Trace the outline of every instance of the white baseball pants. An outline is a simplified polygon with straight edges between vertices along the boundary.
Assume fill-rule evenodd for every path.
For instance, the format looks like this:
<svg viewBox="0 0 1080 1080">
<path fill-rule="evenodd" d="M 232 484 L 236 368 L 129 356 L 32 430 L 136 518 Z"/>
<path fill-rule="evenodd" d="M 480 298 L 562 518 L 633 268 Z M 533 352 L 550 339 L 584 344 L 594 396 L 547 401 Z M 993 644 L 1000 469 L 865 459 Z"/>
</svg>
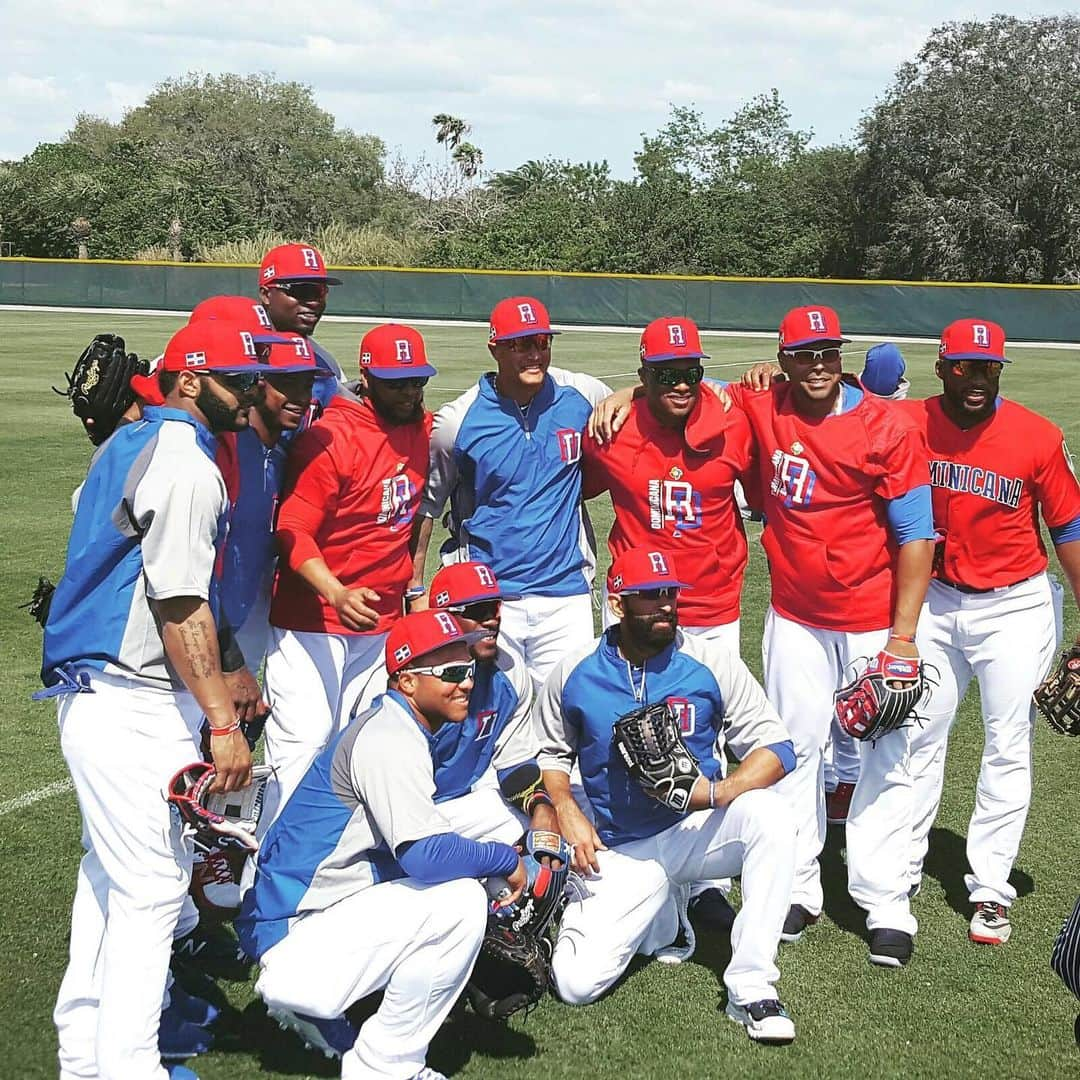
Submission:
<svg viewBox="0 0 1080 1080">
<path fill-rule="evenodd" d="M 762 649 L 766 692 L 791 734 L 797 758 L 797 768 L 779 781 L 775 788 L 786 796 L 795 815 L 798 837 L 795 878 L 791 901 L 818 915 L 824 905 L 818 859 L 825 842 L 826 824 L 823 778 L 823 752 L 833 716 L 833 692 L 860 671 L 886 644 L 887 630 L 857 633 L 816 629 L 782 617 L 770 606 L 766 617 Z M 910 912 L 908 851 L 912 814 L 912 781 L 909 769 L 909 728 L 901 728 L 872 743 L 860 742 L 861 768 L 846 826 L 848 887 L 851 898 L 866 911 L 868 929 L 891 928 L 914 935 L 918 924 Z"/>
<path fill-rule="evenodd" d="M 263 954 L 256 990 L 269 1006 L 285 1008 L 325 1019 L 337 1018 L 354 1002 L 382 988 L 386 992 L 378 1011 L 363 1024 L 354 1047 L 342 1057 L 342 1080 L 381 1077 L 407 1079 L 415 1076 L 424 1066 L 428 1046 L 464 988 L 475 962 L 486 927 L 487 897 L 478 881 L 463 878 L 430 887 L 407 879 L 377 884 L 342 900 L 327 909 L 303 915 L 294 922 L 284 939 Z"/>
<path fill-rule="evenodd" d="M 158 1050 L 158 1031 L 174 933 L 188 889 L 193 850 L 164 796 L 169 781 L 178 770 L 200 759 L 198 737 L 202 714 L 193 696 L 91 671 L 93 693 L 63 695 L 58 706 L 62 750 L 73 780 L 82 816 L 85 854 L 80 863 L 72 916 L 69 962 L 53 1013 L 58 1035 L 61 1080 L 95 1077 L 112 1080 L 166 1080 Z"/>
<path fill-rule="evenodd" d="M 527 596 L 515 601 L 503 601 L 501 609 L 500 645 L 513 651 L 522 658 L 538 693 L 550 670 L 569 652 L 580 645 L 593 641 L 595 637 L 591 592 L 567 597 Z"/>
<path fill-rule="evenodd" d="M 857 783 L 860 769 L 860 761 L 858 741 L 846 733 L 835 719 L 831 722 L 828 742 L 825 750 L 824 765 L 824 784 L 826 791 L 833 791 L 839 783 Z"/>
<path fill-rule="evenodd" d="M 265 729 L 265 762 L 277 770 L 268 788 L 258 835 L 264 835 L 317 756 L 352 717 L 367 708 L 375 697 L 387 690 L 384 656 L 385 634 L 341 635 L 295 631 L 273 627 L 265 672 L 265 695 L 271 710 Z"/>
<path fill-rule="evenodd" d="M 985 594 L 966 594 L 933 580 L 920 616 L 917 639 L 921 657 L 936 669 L 940 682 L 921 711 L 927 719 L 913 730 L 911 739 L 915 802 L 910 870 L 912 883 L 920 880 L 930 832 L 940 806 L 949 733 L 957 710 L 973 677 L 978 681 L 985 732 L 985 743 L 977 785 L 975 806 L 967 834 L 967 855 L 971 871 L 965 878 L 972 903 L 990 901 L 1009 906 L 1017 896 L 1008 879 L 1017 856 L 1030 803 L 1032 784 L 1031 746 L 1034 734 L 1033 690 L 1052 667 L 1058 640 L 1054 601 L 1048 576 L 1043 574 L 1022 583 Z"/>
<path fill-rule="evenodd" d="M 741 795 L 724 810 L 693 812 L 658 835 L 597 852 L 601 873 L 583 880 L 588 895 L 572 899 L 564 912 L 553 957 L 553 977 L 559 997 L 569 1004 L 587 1004 L 597 999 L 620 977 L 636 953 L 650 954 L 674 941 L 679 927 L 680 890 L 703 878 L 742 876 L 742 904 L 732 928 L 732 958 L 723 976 L 731 1001 L 741 1004 L 777 997 L 774 987 L 780 976 L 775 961 L 780 935 L 789 906 L 795 847 L 795 824 L 783 798 L 771 790 L 754 790 Z"/>
</svg>

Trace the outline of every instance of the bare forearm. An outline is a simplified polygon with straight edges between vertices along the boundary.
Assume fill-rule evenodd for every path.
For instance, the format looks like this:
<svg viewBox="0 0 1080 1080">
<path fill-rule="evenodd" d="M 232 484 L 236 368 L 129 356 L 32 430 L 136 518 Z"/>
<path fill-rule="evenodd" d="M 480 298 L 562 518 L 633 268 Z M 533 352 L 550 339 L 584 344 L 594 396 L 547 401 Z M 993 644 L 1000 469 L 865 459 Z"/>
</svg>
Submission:
<svg viewBox="0 0 1080 1080">
<path fill-rule="evenodd" d="M 198 597 L 179 597 L 155 602 L 155 608 L 160 621 L 164 648 L 168 659 L 198 703 L 213 728 L 225 728 L 235 723 L 236 713 L 231 693 L 222 672 L 216 625 L 208 604 Z"/>
<path fill-rule="evenodd" d="M 434 518 L 419 516 L 414 522 L 410 545 L 413 561 L 412 585 L 423 585 L 425 580 L 426 560 L 433 530 Z"/>
<path fill-rule="evenodd" d="M 891 628 L 898 634 L 914 636 L 919 616 L 930 581 L 934 546 L 933 540 L 915 540 L 901 546 L 898 553 L 896 599 Z"/>
<path fill-rule="evenodd" d="M 743 792 L 770 787 L 784 776 L 784 769 L 777 755 L 769 749 L 759 748 L 752 751 L 729 776 L 712 784 L 712 807 L 726 807 Z M 705 781 L 697 785 L 691 800 L 691 810 L 710 808 L 709 783 Z"/>
<path fill-rule="evenodd" d="M 576 808 L 576 804 L 571 789 L 569 775 L 559 770 L 544 770 L 542 773 L 543 785 L 549 796 L 556 813 L 560 812 L 560 807 L 570 803 Z"/>
</svg>

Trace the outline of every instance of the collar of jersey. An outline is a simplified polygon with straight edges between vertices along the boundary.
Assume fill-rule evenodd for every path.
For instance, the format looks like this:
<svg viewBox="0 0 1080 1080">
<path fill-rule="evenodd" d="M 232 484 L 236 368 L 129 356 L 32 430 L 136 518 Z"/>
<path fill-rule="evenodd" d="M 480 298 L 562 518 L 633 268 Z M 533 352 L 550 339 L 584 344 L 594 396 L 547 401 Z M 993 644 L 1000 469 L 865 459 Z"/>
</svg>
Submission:
<svg viewBox="0 0 1080 1080">
<path fill-rule="evenodd" d="M 186 423 L 195 428 L 197 441 L 212 457 L 216 451 L 217 439 L 207 427 L 190 414 L 182 410 L 164 406 L 146 406 L 143 410 L 143 419 L 151 421 L 177 421 Z"/>
<path fill-rule="evenodd" d="M 392 689 L 387 689 L 385 696 L 391 699 L 402 708 L 415 725 L 418 730 L 422 733 L 429 743 L 434 743 L 435 735 L 426 728 L 417 718 L 413 709 L 406 698 L 399 691 Z"/>
<path fill-rule="evenodd" d="M 723 435 L 731 422 L 728 416 L 714 391 L 702 381 L 698 398 L 684 428 L 683 439 L 689 450 L 698 453 L 708 453 L 712 448 L 708 444 Z M 668 430 L 659 423 L 642 397 L 635 404 L 640 410 L 639 426 L 643 426 L 647 434 L 654 437 L 656 433 Z"/>
<path fill-rule="evenodd" d="M 628 662 L 619 650 L 615 632 L 619 627 L 613 626 L 604 631 L 600 648 L 606 660 L 621 666 Z M 651 666 L 651 670 L 658 671 L 666 668 L 678 647 L 680 643 L 680 634 L 677 629 L 675 641 L 659 653 L 647 659 L 646 665 Z"/>
<path fill-rule="evenodd" d="M 519 407 L 510 399 L 499 394 L 495 386 L 495 380 L 496 372 L 486 372 L 480 381 L 480 393 L 489 400 L 515 415 L 519 415 Z M 549 373 L 545 373 L 544 381 L 539 391 L 530 402 L 529 409 L 531 416 L 534 405 L 538 412 L 547 407 L 554 398 L 555 390 L 555 384 Z"/>
</svg>

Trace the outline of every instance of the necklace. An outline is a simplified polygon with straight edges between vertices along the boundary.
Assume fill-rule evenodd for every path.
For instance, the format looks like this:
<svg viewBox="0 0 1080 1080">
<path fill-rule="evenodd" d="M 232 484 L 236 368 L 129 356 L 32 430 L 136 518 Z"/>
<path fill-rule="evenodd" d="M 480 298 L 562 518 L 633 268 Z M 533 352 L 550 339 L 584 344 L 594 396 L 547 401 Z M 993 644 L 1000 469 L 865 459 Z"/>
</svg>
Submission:
<svg viewBox="0 0 1080 1080">
<path fill-rule="evenodd" d="M 634 667 L 627 658 L 626 663 L 629 684 L 636 703 L 640 704 L 645 700 L 646 682 L 647 660 L 642 664 L 641 671 L 640 684 L 635 686 L 634 671 Z"/>
</svg>

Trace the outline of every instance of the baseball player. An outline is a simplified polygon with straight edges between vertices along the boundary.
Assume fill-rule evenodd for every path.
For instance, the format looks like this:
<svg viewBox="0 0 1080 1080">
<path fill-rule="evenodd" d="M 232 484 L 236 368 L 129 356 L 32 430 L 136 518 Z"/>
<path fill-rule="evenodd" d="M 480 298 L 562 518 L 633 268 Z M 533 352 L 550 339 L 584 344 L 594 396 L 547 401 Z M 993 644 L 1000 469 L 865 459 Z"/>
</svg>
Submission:
<svg viewBox="0 0 1080 1080">
<path fill-rule="evenodd" d="M 213 321 L 183 328 L 167 343 L 159 378 L 166 405 L 146 409 L 141 420 L 118 429 L 92 464 L 75 513 L 64 574 L 54 596 L 45 634 L 41 696 L 57 696 L 62 748 L 79 798 L 86 852 L 80 866 L 72 917 L 70 959 L 54 1013 L 59 1035 L 60 1076 L 165 1080 L 157 1042 L 174 930 L 188 886 L 193 851 L 170 814 L 163 792 L 173 774 L 199 756 L 198 734 L 206 717 L 219 790 L 237 790 L 250 780 L 250 756 L 219 663 L 212 570 L 220 548 L 227 501 L 223 479 L 214 462 L 215 435 L 244 427 L 263 364 L 253 335 L 232 324 Z"/>
<path fill-rule="evenodd" d="M 576 869 L 587 877 L 582 895 L 570 900 L 562 918 L 551 969 L 558 994 L 568 1004 L 592 1003 L 618 979 L 636 953 L 679 959 L 681 954 L 667 950 L 681 926 L 691 936 L 685 914 L 687 886 L 697 880 L 741 874 L 744 901 L 732 930 L 732 959 L 724 975 L 728 993 L 727 1015 L 744 1025 L 751 1040 L 790 1043 L 795 1027 L 777 997 L 775 957 L 789 902 L 795 851 L 795 825 L 784 799 L 769 788 L 796 764 L 789 733 L 738 656 L 718 641 L 678 631 L 681 582 L 670 552 L 635 546 L 616 558 L 607 577 L 608 602 L 619 620 L 598 641 L 574 649 L 552 670 L 539 699 L 542 774 L 565 836 L 574 845 Z M 680 719 L 683 741 L 697 759 L 701 775 L 686 814 L 677 813 L 644 793 L 612 748 L 612 719 L 645 705 L 665 701 Z M 571 795 L 569 775 L 575 760 L 580 766 L 584 789 L 596 814 L 594 827 Z M 743 763 L 729 778 L 721 779 L 719 746 L 726 742 Z"/>
<path fill-rule="evenodd" d="M 299 334 L 306 338 L 311 338 L 325 310 L 330 287 L 342 285 L 341 279 L 328 275 L 322 253 L 316 248 L 308 244 L 288 243 L 273 248 L 264 255 L 260 268 L 258 295 L 276 329 L 281 332 Z M 320 408 L 325 408 L 340 389 L 343 378 L 342 369 L 332 354 L 312 339 L 310 343 L 318 367 L 334 377 L 316 382 L 314 396 Z"/>
<path fill-rule="evenodd" d="M 929 449 L 934 518 L 938 536 L 931 584 L 918 626 L 919 653 L 937 669 L 940 681 L 923 710 L 926 719 L 911 734 L 915 805 L 911 873 L 911 887 L 918 889 L 930 831 L 940 803 L 949 730 L 972 677 L 978 681 L 985 732 L 985 745 L 966 845 L 971 872 L 964 877 L 974 909 L 968 934 L 973 942 L 1004 945 L 1011 933 L 1009 910 L 1017 894 L 1008 880 L 1019 848 L 1031 796 L 1033 720 L 1032 692 L 1051 667 L 1058 638 L 1046 550 L 1038 526 L 1041 513 L 1075 598 L 1080 590 L 1080 489 L 1059 427 L 999 394 L 999 380 L 1007 360 L 1003 328 L 987 319 L 956 320 L 943 330 L 936 369 L 943 393 L 925 401 L 906 401 L 902 406 L 925 433 Z"/>
<path fill-rule="evenodd" d="M 766 691 L 792 734 L 799 766 L 778 784 L 792 805 L 799 829 L 797 868 L 784 941 L 797 941 L 823 909 L 818 859 L 826 831 L 822 753 L 829 734 L 834 691 L 880 652 L 899 658 L 917 658 L 914 633 L 929 579 L 933 549 L 929 478 L 923 438 L 897 410 L 842 374 L 841 347 L 845 342 L 836 312 L 821 305 L 790 310 L 780 326 L 778 362 L 787 378 L 758 393 L 742 385 L 727 388 L 736 404 L 745 410 L 754 434 L 765 523 L 762 541 L 770 566 L 771 601 L 766 618 L 763 649 Z M 904 728 L 861 747 L 861 770 L 846 823 L 848 885 L 852 898 L 867 911 L 871 962 L 895 968 L 910 960 L 917 924 L 910 911 L 907 825 L 911 814 L 912 782 L 907 763 L 910 729 Z"/>
<path fill-rule="evenodd" d="M 336 395 L 319 420 L 295 440 L 290 453 L 277 530 L 280 558 L 271 606 L 271 643 L 266 662 L 266 691 L 273 710 L 266 727 L 266 761 L 277 769 L 272 797 L 280 808 L 313 760 L 351 715 L 363 710 L 382 689 L 384 636 L 402 613 L 404 593 L 412 572 L 411 535 L 428 468 L 430 417 L 423 407 L 423 388 L 436 369 L 428 363 L 423 338 L 411 327 L 387 323 L 368 332 L 360 344 L 362 399 Z"/>
<path fill-rule="evenodd" d="M 546 307 L 533 297 L 512 297 L 498 302 L 490 317 L 489 350 L 498 370 L 483 374 L 476 386 L 436 412 L 432 437 L 430 474 L 420 509 L 421 518 L 412 585 L 421 588 L 433 520 L 451 500 L 447 523 L 451 536 L 442 550 L 443 562 L 477 560 L 492 568 L 504 588 L 521 598 L 502 604 L 502 635 L 505 645 L 521 655 L 537 687 L 558 658 L 577 643 L 592 641 L 591 584 L 595 558 L 588 521 L 581 507 L 582 434 L 592 407 L 608 395 L 607 387 L 590 376 L 551 367 L 552 330 Z"/>
<path fill-rule="evenodd" d="M 385 639 L 385 662 L 390 688 L 334 738 L 309 769 L 295 795 L 271 827 L 262 846 L 257 874 L 237 923 L 242 944 L 261 966 L 256 988 L 275 1017 L 325 1052 L 342 1055 L 342 1077 L 439 1078 L 423 1065 L 428 1045 L 464 988 L 483 938 L 487 911 L 486 893 L 476 879 L 504 875 L 512 889 L 507 904 L 520 896 L 527 877 L 518 853 L 505 843 L 472 841 L 454 832 L 434 802 L 433 739 L 444 726 L 465 721 L 474 668 L 461 626 L 445 611 L 425 611 L 398 620 Z M 343 1014 L 353 1002 L 381 988 L 386 990 L 378 1011 L 357 1031 Z"/>
<path fill-rule="evenodd" d="M 558 821 L 542 782 L 536 758 L 538 746 L 531 715 L 533 684 L 519 657 L 498 647 L 502 604 L 507 598 L 492 570 L 482 563 L 468 562 L 445 566 L 436 573 L 429 590 L 429 608 L 451 613 L 467 635 L 476 665 L 468 715 L 462 724 L 445 725 L 433 737 L 432 753 L 435 769 L 435 801 L 456 832 L 475 839 L 497 839 L 509 843 L 517 842 L 525 828 L 558 831 Z"/>
</svg>

